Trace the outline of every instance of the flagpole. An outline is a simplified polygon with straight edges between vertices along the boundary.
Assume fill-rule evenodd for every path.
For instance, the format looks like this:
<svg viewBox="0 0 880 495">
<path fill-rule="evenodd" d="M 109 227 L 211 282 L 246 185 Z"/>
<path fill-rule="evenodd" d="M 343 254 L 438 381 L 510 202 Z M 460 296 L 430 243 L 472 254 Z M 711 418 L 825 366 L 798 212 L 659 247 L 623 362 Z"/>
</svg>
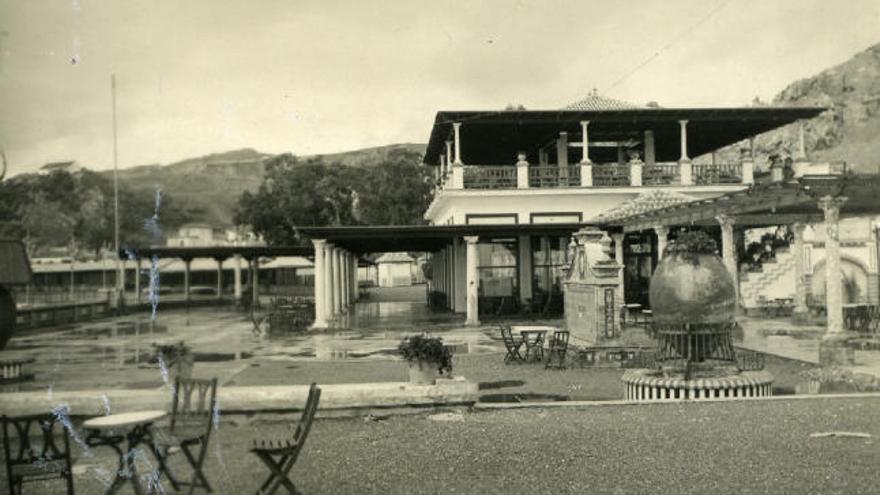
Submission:
<svg viewBox="0 0 880 495">
<path fill-rule="evenodd" d="M 114 170 L 113 177 L 114 199 L 114 249 L 116 264 L 116 285 L 118 309 L 120 309 L 124 303 L 124 273 L 119 256 L 119 209 L 118 186 L 118 155 L 117 132 L 116 97 L 116 83 L 115 74 L 111 74 L 112 115 L 113 135 L 113 162 Z"/>
</svg>

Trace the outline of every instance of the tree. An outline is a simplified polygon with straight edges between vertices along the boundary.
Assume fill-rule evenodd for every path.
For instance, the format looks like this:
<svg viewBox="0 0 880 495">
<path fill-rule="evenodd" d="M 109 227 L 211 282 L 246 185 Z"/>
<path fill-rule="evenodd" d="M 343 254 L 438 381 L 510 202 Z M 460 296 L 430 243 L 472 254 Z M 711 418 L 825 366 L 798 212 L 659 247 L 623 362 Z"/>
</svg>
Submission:
<svg viewBox="0 0 880 495">
<path fill-rule="evenodd" d="M 396 149 L 389 152 L 387 159 L 378 165 L 367 170 L 362 184 L 357 188 L 361 221 L 372 225 L 393 225 L 424 224 L 423 215 L 431 201 L 431 175 L 421 163 L 421 156 L 417 153 L 403 149 Z"/>
</svg>

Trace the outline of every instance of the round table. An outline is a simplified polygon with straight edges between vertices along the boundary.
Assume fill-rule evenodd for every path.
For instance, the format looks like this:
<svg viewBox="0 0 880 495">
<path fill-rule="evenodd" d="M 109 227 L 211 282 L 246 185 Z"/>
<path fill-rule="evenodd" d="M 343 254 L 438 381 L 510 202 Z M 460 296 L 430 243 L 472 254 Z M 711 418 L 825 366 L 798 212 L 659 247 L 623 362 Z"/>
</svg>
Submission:
<svg viewBox="0 0 880 495">
<path fill-rule="evenodd" d="M 113 494 L 127 481 L 131 482 L 136 493 L 143 495 L 144 491 L 137 477 L 135 458 L 137 454 L 136 448 L 142 444 L 149 446 L 152 442 L 150 427 L 154 422 L 165 417 L 167 413 L 161 410 L 152 410 L 114 414 L 97 417 L 85 421 L 81 427 L 89 432 L 85 441 L 91 446 L 107 446 L 113 448 L 119 456 L 119 467 L 113 480 L 105 494 Z M 124 451 L 120 445 L 127 441 L 127 447 Z"/>
</svg>

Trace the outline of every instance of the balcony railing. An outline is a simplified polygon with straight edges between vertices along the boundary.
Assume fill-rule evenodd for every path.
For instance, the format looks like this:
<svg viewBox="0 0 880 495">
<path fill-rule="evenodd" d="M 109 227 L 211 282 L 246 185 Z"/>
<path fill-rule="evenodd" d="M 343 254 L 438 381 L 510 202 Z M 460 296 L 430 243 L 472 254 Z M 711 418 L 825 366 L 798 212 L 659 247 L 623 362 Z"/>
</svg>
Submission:
<svg viewBox="0 0 880 495">
<path fill-rule="evenodd" d="M 742 183 L 742 165 L 738 163 L 734 164 L 692 164 L 692 171 L 694 183 L 698 185 L 719 184 L 737 184 Z"/>
<path fill-rule="evenodd" d="M 572 187 L 577 187 L 581 186 L 580 165 L 560 167 L 555 165 L 549 166 L 528 166 L 528 182 L 530 188 L 549 188 Z"/>
<path fill-rule="evenodd" d="M 592 180 L 593 186 L 600 187 L 617 187 L 630 185 L 630 166 L 627 164 L 623 165 L 613 164 L 608 165 L 594 165 L 592 168 Z"/>
<path fill-rule="evenodd" d="M 517 172 L 515 166 L 465 166 L 463 172 L 463 184 L 465 189 L 492 189 L 517 188 Z"/>
<path fill-rule="evenodd" d="M 680 184 L 680 167 L 678 163 L 658 163 L 653 165 L 645 165 L 643 169 L 643 174 L 642 181 L 643 185 L 648 186 L 676 185 Z"/>
</svg>

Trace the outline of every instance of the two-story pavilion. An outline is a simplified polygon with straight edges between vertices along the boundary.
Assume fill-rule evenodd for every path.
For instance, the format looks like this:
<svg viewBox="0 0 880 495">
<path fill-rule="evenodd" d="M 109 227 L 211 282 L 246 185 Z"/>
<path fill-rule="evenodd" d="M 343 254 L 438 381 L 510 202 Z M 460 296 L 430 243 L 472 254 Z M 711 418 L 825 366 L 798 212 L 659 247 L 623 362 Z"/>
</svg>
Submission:
<svg viewBox="0 0 880 495">
<path fill-rule="evenodd" d="M 478 323 L 480 315 L 530 310 L 545 313 L 562 311 L 561 279 L 567 259 L 570 234 L 585 224 L 609 224 L 599 217 L 624 205 L 700 200 L 748 188 L 754 183 L 754 165 L 751 146 L 743 146 L 738 162 L 716 163 L 713 152 L 778 127 L 819 115 L 821 108 L 762 107 L 754 108 L 677 108 L 637 107 L 593 94 L 563 110 L 531 111 L 440 111 L 436 116 L 423 163 L 435 169 L 436 193 L 424 216 L 429 225 L 414 227 L 303 228 L 316 244 L 317 327 L 322 326 L 339 311 L 338 304 L 324 302 L 338 299 L 330 285 L 338 278 L 331 266 L 336 257 L 374 251 L 428 251 L 432 253 L 432 301 L 467 315 L 467 323 Z M 626 267 L 622 276 L 627 300 L 646 303 L 647 285 L 657 261 L 658 235 L 653 231 L 614 235 L 616 254 Z M 800 147 L 794 151 L 795 158 L 803 158 L 803 134 Z"/>
</svg>

